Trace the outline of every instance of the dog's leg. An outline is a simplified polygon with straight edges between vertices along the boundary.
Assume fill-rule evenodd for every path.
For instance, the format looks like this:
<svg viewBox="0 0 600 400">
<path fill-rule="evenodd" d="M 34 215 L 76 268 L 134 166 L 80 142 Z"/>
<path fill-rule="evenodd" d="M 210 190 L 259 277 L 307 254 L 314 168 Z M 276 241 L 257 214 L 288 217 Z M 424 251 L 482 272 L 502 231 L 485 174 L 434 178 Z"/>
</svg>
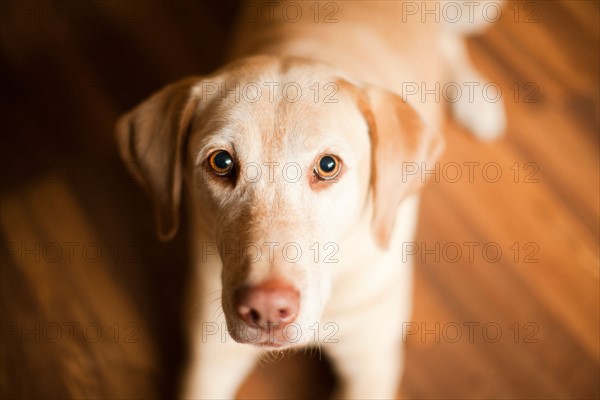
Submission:
<svg viewBox="0 0 600 400">
<path fill-rule="evenodd" d="M 385 323 L 379 323 L 374 326 L 370 324 L 353 332 L 352 338 L 341 335 L 339 342 L 326 347 L 326 351 L 332 358 L 340 382 L 334 397 L 338 399 L 394 399 L 399 388 L 403 364 L 403 351 L 400 333 L 394 336 L 374 334 L 374 330 L 387 329 Z"/>
<path fill-rule="evenodd" d="M 465 39 L 467 35 L 482 32 L 491 24 L 490 20 L 485 20 L 482 13 L 473 13 L 473 20 L 462 23 L 451 23 L 447 22 L 442 30 L 440 40 L 441 50 L 447 63 L 450 75 L 447 86 L 452 93 L 446 94 L 450 103 L 454 117 L 482 140 L 493 140 L 502 134 L 506 125 L 505 112 L 501 92 L 498 84 L 486 80 L 475 68 L 472 64 L 466 46 Z M 468 15 L 468 10 L 464 10 L 463 15 Z"/>
<path fill-rule="evenodd" d="M 336 343 L 323 343 L 325 350 L 332 359 L 340 382 L 335 397 L 341 399 L 394 399 L 399 387 L 404 362 L 401 326 L 403 321 L 408 319 L 409 312 L 410 290 L 406 287 L 399 287 L 396 283 L 393 288 L 383 288 L 383 298 L 377 299 L 377 304 L 369 304 L 364 307 L 352 309 L 350 319 L 340 319 L 339 330 L 333 338 Z M 401 306 L 403 302 L 400 298 L 406 294 L 404 310 Z M 407 286 L 412 283 L 408 279 Z"/>
<path fill-rule="evenodd" d="M 221 287 L 220 268 L 220 260 L 210 259 L 206 262 L 201 264 L 197 270 L 199 276 L 191 281 L 196 284 L 189 288 L 191 309 L 189 310 L 190 330 L 190 342 L 189 361 L 183 377 L 182 385 L 180 394 L 183 399 L 233 399 L 240 385 L 254 364 L 260 349 L 247 345 L 243 345 L 235 342 L 228 333 L 220 301 Z"/>
<path fill-rule="evenodd" d="M 204 338 L 206 342 L 202 343 L 202 336 L 198 336 L 198 343 L 192 353 L 192 360 L 184 378 L 182 394 L 182 399 L 234 399 L 237 391 L 243 380 L 254 365 L 258 351 L 250 346 L 236 343 L 227 335 L 225 342 L 221 341 L 221 332 L 216 333 L 214 338 L 208 338 L 204 332 Z M 212 336 L 213 325 L 205 325 L 204 329 L 208 330 Z"/>
<path fill-rule="evenodd" d="M 402 369 L 402 360 L 398 358 L 401 354 L 401 350 L 399 346 L 394 346 L 389 348 L 384 352 L 374 352 L 367 355 L 357 355 L 353 358 L 348 356 L 339 360 L 337 371 L 342 380 L 340 385 L 334 394 L 334 399 L 395 399 L 399 386 Z"/>
</svg>

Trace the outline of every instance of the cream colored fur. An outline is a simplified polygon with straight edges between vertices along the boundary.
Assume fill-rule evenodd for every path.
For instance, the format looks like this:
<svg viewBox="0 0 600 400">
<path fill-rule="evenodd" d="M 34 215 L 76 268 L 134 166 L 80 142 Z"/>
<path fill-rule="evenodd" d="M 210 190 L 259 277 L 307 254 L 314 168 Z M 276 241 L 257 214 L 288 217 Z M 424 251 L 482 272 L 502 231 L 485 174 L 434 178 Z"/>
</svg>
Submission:
<svg viewBox="0 0 600 400">
<path fill-rule="evenodd" d="M 314 2 L 298 2 L 306 16 L 293 24 L 275 13 L 274 20 L 241 24 L 229 65 L 209 76 L 188 78 L 162 90 L 118 121 L 117 135 L 123 157 L 155 201 L 160 237 L 169 238 L 177 231 L 180 199 L 186 195 L 190 206 L 194 268 L 186 313 L 189 320 L 191 352 L 182 385 L 182 398 L 232 398 L 261 352 L 273 350 L 245 341 L 256 332 L 242 329 L 233 306 L 234 289 L 276 277 L 291 282 L 300 294 L 300 310 L 295 322 L 296 339 L 279 347 L 320 346 L 331 357 L 341 382 L 336 395 L 342 398 L 395 398 L 402 374 L 402 322 L 411 319 L 412 264 L 402 261 L 402 243 L 412 242 L 418 217 L 419 181 L 401 172 L 409 162 L 422 167 L 436 159 L 441 149 L 442 102 L 401 97 L 407 82 L 431 86 L 468 74 L 475 74 L 460 43 L 459 33 L 442 23 L 423 23 L 420 18 L 408 18 L 402 23 L 403 1 L 371 1 L 367 3 L 338 1 L 337 24 L 315 23 L 308 8 Z M 458 118 L 482 137 L 496 136 L 503 128 L 504 114 L 500 105 L 481 102 L 463 102 L 456 106 Z M 231 152 L 243 172 L 234 183 L 227 182 L 206 170 L 206 157 L 219 148 Z M 313 166 L 322 154 L 336 154 L 343 162 L 343 169 L 336 183 L 314 182 Z M 282 253 L 286 243 L 302 250 L 302 256 L 292 261 Z M 301 89 L 302 95 L 294 102 L 280 90 L 286 85 Z M 263 256 L 250 261 L 239 251 L 249 245 Z M 236 84 L 249 90 L 238 95 L 233 91 Z M 294 181 L 298 167 L 300 180 Z"/>
</svg>

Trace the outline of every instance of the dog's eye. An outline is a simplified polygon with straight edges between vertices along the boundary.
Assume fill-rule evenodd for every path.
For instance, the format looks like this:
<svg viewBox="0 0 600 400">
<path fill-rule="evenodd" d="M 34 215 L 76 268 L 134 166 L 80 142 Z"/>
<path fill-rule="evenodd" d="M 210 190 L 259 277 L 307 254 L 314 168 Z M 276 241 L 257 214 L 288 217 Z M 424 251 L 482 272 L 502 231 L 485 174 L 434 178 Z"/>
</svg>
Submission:
<svg viewBox="0 0 600 400">
<path fill-rule="evenodd" d="M 332 155 L 326 155 L 321 157 L 315 165 L 314 171 L 317 176 L 321 179 L 325 180 L 329 180 L 333 179 L 338 175 L 341 170 L 341 164 L 340 160 L 336 157 Z"/>
<path fill-rule="evenodd" d="M 234 163 L 231 155 L 227 151 L 219 150 L 212 153 L 209 158 L 209 164 L 212 170 L 215 174 L 219 176 L 223 176 L 227 175 L 232 171 Z"/>
</svg>

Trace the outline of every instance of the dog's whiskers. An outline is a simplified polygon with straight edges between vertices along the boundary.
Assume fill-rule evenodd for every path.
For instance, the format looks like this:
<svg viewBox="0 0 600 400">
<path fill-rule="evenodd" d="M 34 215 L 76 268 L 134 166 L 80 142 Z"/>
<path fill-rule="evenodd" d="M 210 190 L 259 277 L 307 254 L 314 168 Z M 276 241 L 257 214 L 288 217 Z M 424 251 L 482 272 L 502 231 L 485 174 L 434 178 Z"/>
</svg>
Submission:
<svg viewBox="0 0 600 400">
<path fill-rule="evenodd" d="M 222 296 L 218 296 L 218 297 L 212 300 L 211 300 L 209 304 L 211 305 L 218 301 L 222 300 Z"/>
<path fill-rule="evenodd" d="M 216 319 L 224 314 L 224 310 L 223 309 L 222 304 L 219 304 L 213 311 L 212 316 L 214 320 L 216 315 L 217 318 Z M 214 301 L 213 302 L 214 304 Z"/>
<path fill-rule="evenodd" d="M 223 307 L 220 307 L 214 311 L 213 314 L 213 318 L 214 320 L 218 320 L 221 319 L 222 316 L 224 320 L 225 319 L 224 316 L 225 314 L 223 309 L 221 308 Z"/>
</svg>

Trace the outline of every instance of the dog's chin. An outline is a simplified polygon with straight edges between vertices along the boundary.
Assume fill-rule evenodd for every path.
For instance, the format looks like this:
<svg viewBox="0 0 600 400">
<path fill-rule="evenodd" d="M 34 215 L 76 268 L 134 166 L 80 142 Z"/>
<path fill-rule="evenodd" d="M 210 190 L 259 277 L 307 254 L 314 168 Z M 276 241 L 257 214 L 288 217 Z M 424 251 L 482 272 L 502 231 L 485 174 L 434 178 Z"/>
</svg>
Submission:
<svg viewBox="0 0 600 400">
<path fill-rule="evenodd" d="M 297 342 L 293 343 L 282 341 L 273 340 L 273 341 L 266 340 L 262 342 L 252 341 L 247 341 L 243 339 L 239 340 L 235 338 L 234 339 L 237 343 L 244 344 L 256 347 L 266 351 L 272 350 L 276 350 L 278 351 L 301 346 L 305 345 L 307 343 Z"/>
<path fill-rule="evenodd" d="M 238 323 L 228 327 L 229 334 L 234 341 L 238 343 L 257 347 L 266 350 L 280 350 L 305 345 L 308 341 L 303 337 L 290 337 L 287 335 L 285 330 L 275 330 L 267 331 L 248 326 L 242 323 Z"/>
<path fill-rule="evenodd" d="M 264 350 L 283 350 L 292 347 L 297 344 L 291 344 L 282 342 L 272 341 L 267 341 L 263 342 L 257 343 L 252 343 L 253 346 L 258 347 Z"/>
</svg>

